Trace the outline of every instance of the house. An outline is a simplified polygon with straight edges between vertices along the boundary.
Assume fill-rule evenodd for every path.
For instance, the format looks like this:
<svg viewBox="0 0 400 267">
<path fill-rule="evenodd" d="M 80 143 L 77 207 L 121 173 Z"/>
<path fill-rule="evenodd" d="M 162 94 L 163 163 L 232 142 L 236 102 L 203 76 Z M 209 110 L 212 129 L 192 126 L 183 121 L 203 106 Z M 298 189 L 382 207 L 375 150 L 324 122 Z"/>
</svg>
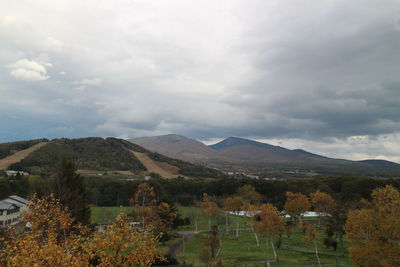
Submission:
<svg viewBox="0 0 400 267">
<path fill-rule="evenodd" d="M 20 216 L 21 212 L 25 211 L 27 207 L 28 202 L 29 201 L 25 199 L 15 195 L 13 195 L 6 198 L 7 199 L 0 200 L 0 228 L 5 228 L 3 227 L 14 225 L 20 222 Z"/>
</svg>

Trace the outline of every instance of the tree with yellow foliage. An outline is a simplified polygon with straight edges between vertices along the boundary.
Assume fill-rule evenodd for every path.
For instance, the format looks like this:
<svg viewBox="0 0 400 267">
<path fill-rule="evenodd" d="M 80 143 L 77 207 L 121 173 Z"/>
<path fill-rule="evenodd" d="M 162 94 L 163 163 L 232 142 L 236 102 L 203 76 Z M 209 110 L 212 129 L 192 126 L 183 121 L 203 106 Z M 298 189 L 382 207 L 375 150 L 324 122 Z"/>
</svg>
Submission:
<svg viewBox="0 0 400 267">
<path fill-rule="evenodd" d="M 6 266 L 26 267 L 31 266 L 88 266 L 92 264 L 99 266 L 149 266 L 158 256 L 156 245 L 158 239 L 148 232 L 142 232 L 129 224 L 126 216 L 120 215 L 114 224 L 102 232 L 91 232 L 89 228 L 78 223 L 71 216 L 68 210 L 61 205 L 59 200 L 52 195 L 41 199 L 33 197 L 30 202 L 27 212 L 23 213 L 23 220 L 30 223 L 30 228 L 23 233 L 18 233 L 9 228 L 8 233 L 9 240 L 5 241 L 5 247 L 0 256 Z"/>
<path fill-rule="evenodd" d="M 336 207 L 336 203 L 332 197 L 328 194 L 317 190 L 317 191 L 311 194 L 310 197 L 311 203 L 314 209 L 318 214 L 319 222 L 319 226 L 321 223 L 321 214 L 326 215 L 334 211 L 335 207 Z"/>
<path fill-rule="evenodd" d="M 240 213 L 243 209 L 244 202 L 243 198 L 237 195 L 235 195 L 233 196 L 227 197 L 224 201 L 224 205 L 226 213 L 227 215 L 227 212 L 234 212 L 237 218 L 236 225 L 236 235 L 238 238 L 239 234 L 239 217 Z M 226 219 L 226 225 L 228 231 L 228 224 Z"/>
<path fill-rule="evenodd" d="M 265 237 L 267 243 L 270 242 L 274 255 L 275 261 L 277 261 L 277 255 L 274 244 L 272 240 L 274 236 L 281 234 L 284 230 L 284 220 L 279 214 L 277 208 L 272 205 L 268 203 L 269 204 L 261 204 L 258 215 L 258 220 L 255 220 L 253 224 L 256 232 Z"/>
<path fill-rule="evenodd" d="M 67 211 L 53 195 L 42 199 L 32 198 L 28 207 L 28 211 L 22 214 L 23 221 L 27 222 L 31 225 L 29 230 L 25 233 L 17 234 L 16 232 L 8 232 L 10 239 L 6 244 L 4 253 L 1 257 L 5 259 L 7 266 L 83 266 L 89 262 L 90 256 L 85 249 L 85 244 L 88 240 L 89 229 L 79 224 L 74 224 L 74 220 Z M 8 230 L 13 231 L 13 229 Z"/>
<path fill-rule="evenodd" d="M 141 231 L 134 226 L 129 225 L 128 216 L 121 214 L 116 218 L 116 222 L 103 232 L 96 232 L 88 243 L 86 249 L 91 252 L 92 258 L 96 259 L 98 266 L 134 266 L 141 267 L 150 266 L 153 261 L 158 258 L 157 239 L 151 232 Z"/>
<path fill-rule="evenodd" d="M 311 205 L 309 200 L 307 196 L 301 193 L 298 193 L 286 192 L 286 201 L 284 207 L 285 212 L 289 215 L 290 215 L 292 220 L 297 220 L 301 221 L 302 215 L 304 213 L 310 209 Z"/>
<path fill-rule="evenodd" d="M 346 233 L 345 237 L 350 241 L 352 245 L 349 249 L 350 260 L 356 265 L 368 267 L 391 267 L 400 266 L 400 192 L 391 185 L 388 185 L 383 188 L 374 189 L 372 196 L 371 207 L 357 210 L 350 211 L 344 228 Z"/>
<path fill-rule="evenodd" d="M 141 219 L 142 227 L 145 228 L 146 226 L 146 219 L 147 215 L 151 214 L 151 207 L 155 205 L 156 203 L 156 196 L 153 187 L 151 187 L 146 183 L 142 183 L 140 184 L 139 184 L 138 188 L 135 192 L 133 198 L 130 199 L 130 204 L 139 208 L 139 211 Z"/>
<path fill-rule="evenodd" d="M 198 205 L 200 209 L 200 215 L 205 217 L 208 218 L 209 230 L 210 232 L 211 230 L 211 220 L 217 216 L 221 211 L 220 209 L 212 197 L 211 197 L 206 193 L 204 193 L 203 196 L 202 200 L 199 202 L 198 201 Z"/>
</svg>

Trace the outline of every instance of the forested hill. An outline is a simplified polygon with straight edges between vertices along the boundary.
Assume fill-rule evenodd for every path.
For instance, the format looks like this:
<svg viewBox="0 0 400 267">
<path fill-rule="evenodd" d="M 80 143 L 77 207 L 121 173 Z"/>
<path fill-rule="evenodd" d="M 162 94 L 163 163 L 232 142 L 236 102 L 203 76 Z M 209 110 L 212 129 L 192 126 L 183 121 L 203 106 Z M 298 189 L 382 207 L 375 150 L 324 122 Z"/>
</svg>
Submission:
<svg viewBox="0 0 400 267">
<path fill-rule="evenodd" d="M 106 138 L 88 137 L 90 138 L 68 139 L 56 139 L 49 141 L 41 147 L 27 155 L 20 161 L 9 166 L 8 169 L 13 170 L 22 170 L 36 174 L 51 171 L 64 157 L 74 160 L 79 170 L 102 171 L 118 171 L 133 174 L 145 175 L 151 173 L 156 173 L 161 176 L 170 178 L 179 176 L 219 178 L 224 176 L 222 172 L 209 168 L 179 160 L 173 159 L 147 150 L 140 146 L 124 140 L 115 138 Z M 5 157 L 3 155 L 0 160 Z"/>
</svg>

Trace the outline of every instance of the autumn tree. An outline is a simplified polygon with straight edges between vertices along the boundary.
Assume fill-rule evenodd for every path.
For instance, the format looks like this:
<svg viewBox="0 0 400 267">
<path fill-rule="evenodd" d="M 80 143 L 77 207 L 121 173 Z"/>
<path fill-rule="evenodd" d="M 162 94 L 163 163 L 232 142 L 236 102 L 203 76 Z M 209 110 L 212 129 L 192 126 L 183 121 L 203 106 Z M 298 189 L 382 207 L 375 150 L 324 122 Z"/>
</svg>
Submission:
<svg viewBox="0 0 400 267">
<path fill-rule="evenodd" d="M 307 242 L 311 242 L 314 244 L 314 248 L 317 260 L 320 267 L 321 267 L 321 263 L 318 251 L 317 240 L 317 232 L 313 225 L 308 224 L 304 224 L 305 230 L 305 235 L 304 240 Z"/>
<path fill-rule="evenodd" d="M 117 218 L 116 223 L 103 231 L 91 232 L 89 228 L 75 221 L 69 212 L 53 194 L 43 199 L 32 198 L 27 210 L 22 216 L 23 220 L 29 223 L 30 227 L 25 233 L 19 234 L 10 228 L 4 250 L 0 252 L 0 257 L 4 262 L 4 266 L 74 266 L 72 267 L 95 265 L 100 267 L 105 266 L 149 266 L 158 256 L 158 252 L 156 247 L 157 239 L 152 233 L 141 231 L 130 225 L 126 216 L 121 215 Z"/>
<path fill-rule="evenodd" d="M 1 257 L 6 259 L 7 266 L 84 266 L 89 262 L 90 256 L 85 249 L 85 245 L 88 240 L 89 229 L 78 223 L 74 223 L 74 219 L 67 210 L 53 194 L 43 199 L 39 199 L 34 196 L 30 201 L 27 212 L 22 214 L 22 219 L 30 224 L 30 229 L 24 234 L 9 233 L 11 239 L 6 243 L 5 254 Z"/>
<path fill-rule="evenodd" d="M 153 228 L 155 233 L 159 234 L 160 236 L 161 241 L 162 241 L 164 245 L 167 238 L 169 228 L 172 228 L 174 219 L 177 215 L 177 214 L 176 210 L 167 203 L 163 202 L 161 202 L 158 206 L 154 206 L 153 209 L 153 216 L 151 216 L 155 219 L 151 222 L 154 226 Z"/>
<path fill-rule="evenodd" d="M 274 244 L 272 239 L 276 236 L 281 234 L 284 230 L 284 220 L 279 214 L 277 208 L 272 205 L 268 203 L 269 204 L 262 204 L 260 207 L 258 215 L 257 213 L 257 218 L 254 222 L 254 227 L 256 231 L 266 238 L 266 242 L 271 244 L 272 249 L 274 254 L 275 262 L 277 259 L 277 255 Z"/>
<path fill-rule="evenodd" d="M 87 245 L 87 250 L 92 252 L 92 258 L 97 259 L 98 266 L 134 266 L 141 267 L 150 266 L 158 257 L 158 252 L 157 245 L 158 239 L 150 232 L 140 230 L 130 224 L 127 216 L 121 213 L 116 219 L 115 223 L 103 232 L 96 232 Z"/>
<path fill-rule="evenodd" d="M 318 214 L 319 220 L 319 226 L 321 223 L 321 215 L 326 215 L 334 211 L 336 204 L 333 198 L 328 194 L 317 190 L 317 191 L 311 194 L 310 197 L 311 203 L 314 209 Z"/>
<path fill-rule="evenodd" d="M 225 198 L 224 203 L 224 205 L 226 213 L 226 215 L 228 211 L 232 212 L 236 215 L 237 219 L 236 224 L 236 235 L 238 238 L 239 234 L 239 216 L 241 211 L 243 210 L 244 202 L 243 198 L 238 195 L 235 195 Z M 228 224 L 226 220 L 226 226 L 228 230 Z"/>
<path fill-rule="evenodd" d="M 204 240 L 204 244 L 205 248 L 201 253 L 200 257 L 202 258 L 204 262 L 208 264 L 212 262 L 210 261 L 215 261 L 218 255 L 221 248 L 221 241 L 219 237 L 219 231 L 218 226 L 214 225 L 211 230 L 209 234 Z"/>
<path fill-rule="evenodd" d="M 249 203 L 254 205 L 258 205 L 262 197 L 262 195 L 256 191 L 255 187 L 250 185 L 244 185 L 237 190 L 238 195 L 245 201 L 249 202 Z"/>
<path fill-rule="evenodd" d="M 153 187 L 151 187 L 146 183 L 141 183 L 136 191 L 130 201 L 131 205 L 133 205 L 139 208 L 139 211 L 141 219 L 142 227 L 145 228 L 146 226 L 146 217 L 149 217 L 151 214 L 151 207 L 155 205 L 156 203 L 156 196 Z"/>
<path fill-rule="evenodd" d="M 208 219 L 209 229 L 210 231 L 211 229 L 211 223 L 212 219 L 216 217 L 221 211 L 216 203 L 213 199 L 213 198 L 208 195 L 209 194 L 204 193 L 203 196 L 202 200 L 198 203 L 198 205 L 200 209 L 200 215 L 207 218 Z"/>
<path fill-rule="evenodd" d="M 306 195 L 299 193 L 286 192 L 286 201 L 284 207 L 286 213 L 291 216 L 291 219 L 297 220 L 301 221 L 302 215 L 304 213 L 309 210 L 310 210 L 311 207 L 310 202 Z"/>
<path fill-rule="evenodd" d="M 345 237 L 350 241 L 352 245 L 349 249 L 350 260 L 356 265 L 368 267 L 376 266 L 389 267 L 400 266 L 400 192 L 391 185 L 388 185 L 383 188 L 375 189 L 372 194 L 372 198 L 371 207 L 357 210 L 350 211 L 344 228 L 346 233 Z"/>
<path fill-rule="evenodd" d="M 60 163 L 60 164 L 55 170 L 53 178 L 53 189 L 56 198 L 58 198 L 61 204 L 68 208 L 73 217 L 79 222 L 85 224 L 90 224 L 90 209 L 87 203 L 87 194 L 83 180 L 83 179 L 76 171 L 76 167 L 74 161 L 63 158 Z"/>
</svg>

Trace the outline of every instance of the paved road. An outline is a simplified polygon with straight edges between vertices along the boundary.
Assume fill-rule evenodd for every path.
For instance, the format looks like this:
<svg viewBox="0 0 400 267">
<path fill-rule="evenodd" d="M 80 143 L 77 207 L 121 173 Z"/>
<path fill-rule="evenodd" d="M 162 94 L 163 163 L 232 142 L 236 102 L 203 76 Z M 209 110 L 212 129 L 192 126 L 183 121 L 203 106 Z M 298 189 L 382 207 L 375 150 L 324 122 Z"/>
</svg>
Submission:
<svg viewBox="0 0 400 267">
<path fill-rule="evenodd" d="M 187 240 L 198 232 L 194 231 L 183 231 L 178 233 L 182 235 L 182 236 L 178 241 L 171 245 L 167 253 L 171 258 L 175 258 L 176 260 L 176 254 L 183 243 L 187 241 Z"/>
</svg>

